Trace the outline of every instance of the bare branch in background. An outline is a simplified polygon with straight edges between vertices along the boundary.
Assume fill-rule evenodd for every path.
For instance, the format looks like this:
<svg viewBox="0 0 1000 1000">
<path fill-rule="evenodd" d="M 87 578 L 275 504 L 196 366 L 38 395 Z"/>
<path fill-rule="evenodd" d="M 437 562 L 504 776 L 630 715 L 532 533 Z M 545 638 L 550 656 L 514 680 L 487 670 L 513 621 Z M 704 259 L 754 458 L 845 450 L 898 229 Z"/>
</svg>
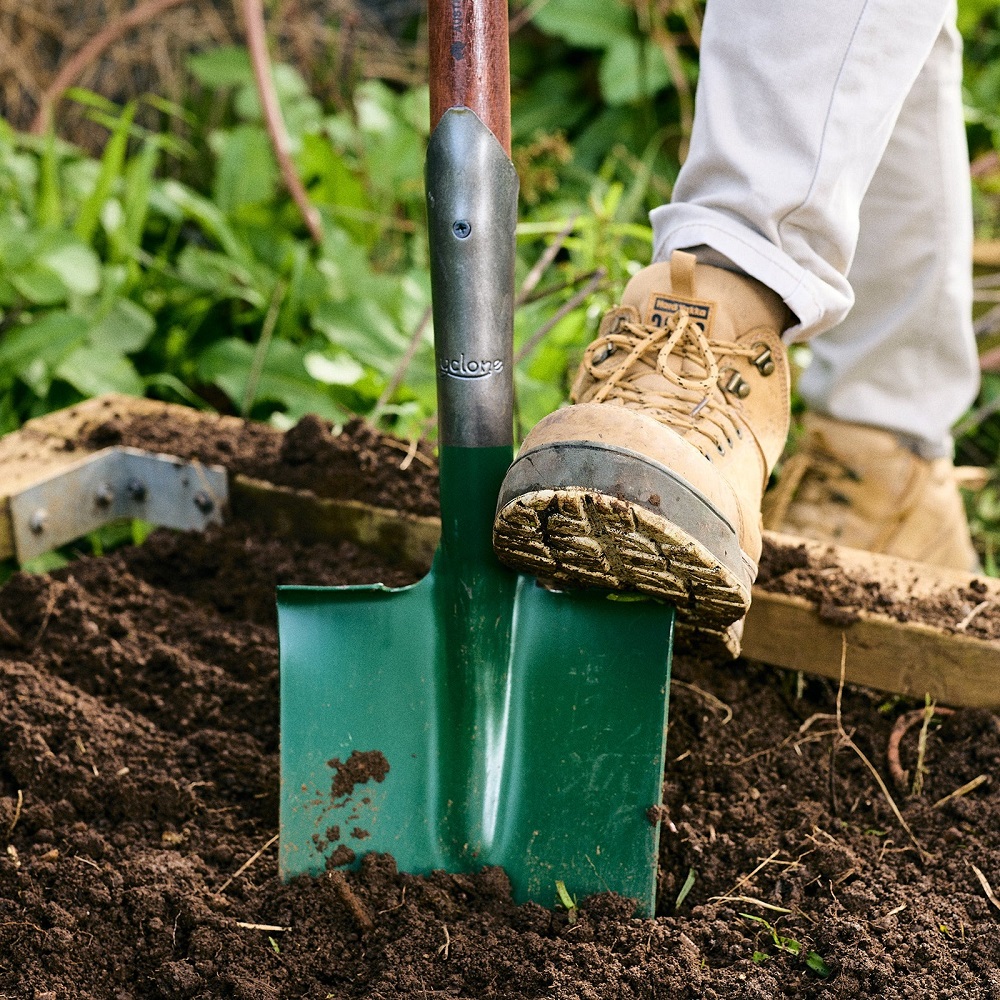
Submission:
<svg viewBox="0 0 1000 1000">
<path fill-rule="evenodd" d="M 50 124 L 53 109 L 63 95 L 78 79 L 107 49 L 130 31 L 151 21 L 166 11 L 190 0 L 151 0 L 130 10 L 94 36 L 66 61 L 52 82 L 47 86 L 40 99 L 39 108 L 31 127 L 31 132 L 37 135 L 45 133 Z"/>
<path fill-rule="evenodd" d="M 607 276 L 607 268 L 601 267 L 590 274 L 590 279 L 586 285 L 570 299 L 545 323 L 528 339 L 514 358 L 515 365 L 519 363 L 532 352 L 544 338 L 563 318 L 582 304 L 590 294 L 597 290 Z"/>
<path fill-rule="evenodd" d="M 266 39 L 263 4 L 261 0 L 242 0 L 242 7 L 246 28 L 247 43 L 265 123 L 284 182 L 299 210 L 316 245 L 322 244 L 322 229 L 318 211 L 309 201 L 308 196 L 296 171 L 290 153 L 290 145 L 273 80 Z"/>
</svg>

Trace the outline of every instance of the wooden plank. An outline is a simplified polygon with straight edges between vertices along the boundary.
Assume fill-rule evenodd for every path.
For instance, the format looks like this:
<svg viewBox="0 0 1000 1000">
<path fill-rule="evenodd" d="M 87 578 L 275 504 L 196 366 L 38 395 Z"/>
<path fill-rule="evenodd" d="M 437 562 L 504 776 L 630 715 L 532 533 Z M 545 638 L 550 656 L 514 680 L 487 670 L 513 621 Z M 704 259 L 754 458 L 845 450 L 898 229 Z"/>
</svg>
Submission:
<svg viewBox="0 0 1000 1000">
<path fill-rule="evenodd" d="M 903 622 L 889 615 L 858 609 L 856 622 L 835 623 L 818 604 L 801 596 L 778 592 L 779 580 L 754 587 L 751 610 L 745 622 L 743 656 L 773 665 L 839 679 L 844 639 L 847 644 L 845 677 L 848 682 L 918 698 L 928 695 L 943 705 L 1000 708 L 1000 641 L 978 638 L 959 629 L 963 619 L 986 601 L 981 613 L 996 617 L 1000 608 L 1000 581 L 953 570 L 767 532 L 767 544 L 800 548 L 809 558 L 809 567 L 791 573 L 827 572 L 860 581 L 875 581 L 882 596 L 910 619 Z M 947 628 L 921 620 L 922 606 L 944 600 L 956 605 L 956 620 Z"/>
</svg>

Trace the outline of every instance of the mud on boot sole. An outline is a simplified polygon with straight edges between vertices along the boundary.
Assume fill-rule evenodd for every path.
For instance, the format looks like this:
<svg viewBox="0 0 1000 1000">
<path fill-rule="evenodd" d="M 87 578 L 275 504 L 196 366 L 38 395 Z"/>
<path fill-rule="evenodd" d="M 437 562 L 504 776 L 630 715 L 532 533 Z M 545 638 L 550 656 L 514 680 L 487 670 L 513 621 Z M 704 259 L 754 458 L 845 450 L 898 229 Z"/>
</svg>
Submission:
<svg viewBox="0 0 1000 1000">
<path fill-rule="evenodd" d="M 668 469 L 626 449 L 570 441 L 546 446 L 520 456 L 505 478 L 494 528 L 494 547 L 502 563 L 555 584 L 642 593 L 677 606 L 679 640 L 696 635 L 735 656 L 739 645 L 738 630 L 730 627 L 744 616 L 749 603 L 751 578 L 732 526 L 702 495 Z M 572 484 L 587 481 L 588 488 Z"/>
</svg>

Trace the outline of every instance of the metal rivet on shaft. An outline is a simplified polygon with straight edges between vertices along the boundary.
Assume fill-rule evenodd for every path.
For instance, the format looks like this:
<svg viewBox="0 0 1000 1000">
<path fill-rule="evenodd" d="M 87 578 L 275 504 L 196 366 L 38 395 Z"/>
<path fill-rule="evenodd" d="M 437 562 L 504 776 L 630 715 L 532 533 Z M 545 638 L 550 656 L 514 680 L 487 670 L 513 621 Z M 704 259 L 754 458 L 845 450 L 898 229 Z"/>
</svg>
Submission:
<svg viewBox="0 0 1000 1000">
<path fill-rule="evenodd" d="M 147 497 L 147 488 L 145 484 L 137 478 L 129 479 L 127 487 L 129 493 L 134 502 L 140 503 L 145 501 Z"/>
<path fill-rule="evenodd" d="M 469 237 L 471 233 L 471 224 L 465 220 L 459 220 L 454 223 L 452 228 L 455 236 L 460 239 L 465 239 Z"/>
<path fill-rule="evenodd" d="M 96 505 L 102 509 L 110 506 L 114 501 L 114 492 L 108 483 L 101 483 L 95 492 L 94 499 Z"/>
<path fill-rule="evenodd" d="M 43 533 L 48 516 L 47 509 L 41 508 L 33 512 L 29 519 L 29 530 L 36 535 Z"/>
</svg>

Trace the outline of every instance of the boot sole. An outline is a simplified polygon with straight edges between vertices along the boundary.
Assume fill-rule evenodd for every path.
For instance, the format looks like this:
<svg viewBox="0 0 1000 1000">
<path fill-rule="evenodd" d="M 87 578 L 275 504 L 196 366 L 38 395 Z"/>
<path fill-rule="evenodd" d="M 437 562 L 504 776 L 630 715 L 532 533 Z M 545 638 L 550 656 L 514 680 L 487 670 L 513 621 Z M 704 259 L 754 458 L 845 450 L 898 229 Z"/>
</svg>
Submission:
<svg viewBox="0 0 1000 1000">
<path fill-rule="evenodd" d="M 494 548 L 504 564 L 553 583 L 647 594 L 677 607 L 678 642 L 688 646 L 696 633 L 701 652 L 738 654 L 740 630 L 732 626 L 744 616 L 749 605 L 752 570 L 746 565 L 734 527 L 705 497 L 669 469 L 627 449 L 587 442 L 556 442 L 522 454 L 511 467 L 503 483 L 494 530 Z"/>
</svg>

